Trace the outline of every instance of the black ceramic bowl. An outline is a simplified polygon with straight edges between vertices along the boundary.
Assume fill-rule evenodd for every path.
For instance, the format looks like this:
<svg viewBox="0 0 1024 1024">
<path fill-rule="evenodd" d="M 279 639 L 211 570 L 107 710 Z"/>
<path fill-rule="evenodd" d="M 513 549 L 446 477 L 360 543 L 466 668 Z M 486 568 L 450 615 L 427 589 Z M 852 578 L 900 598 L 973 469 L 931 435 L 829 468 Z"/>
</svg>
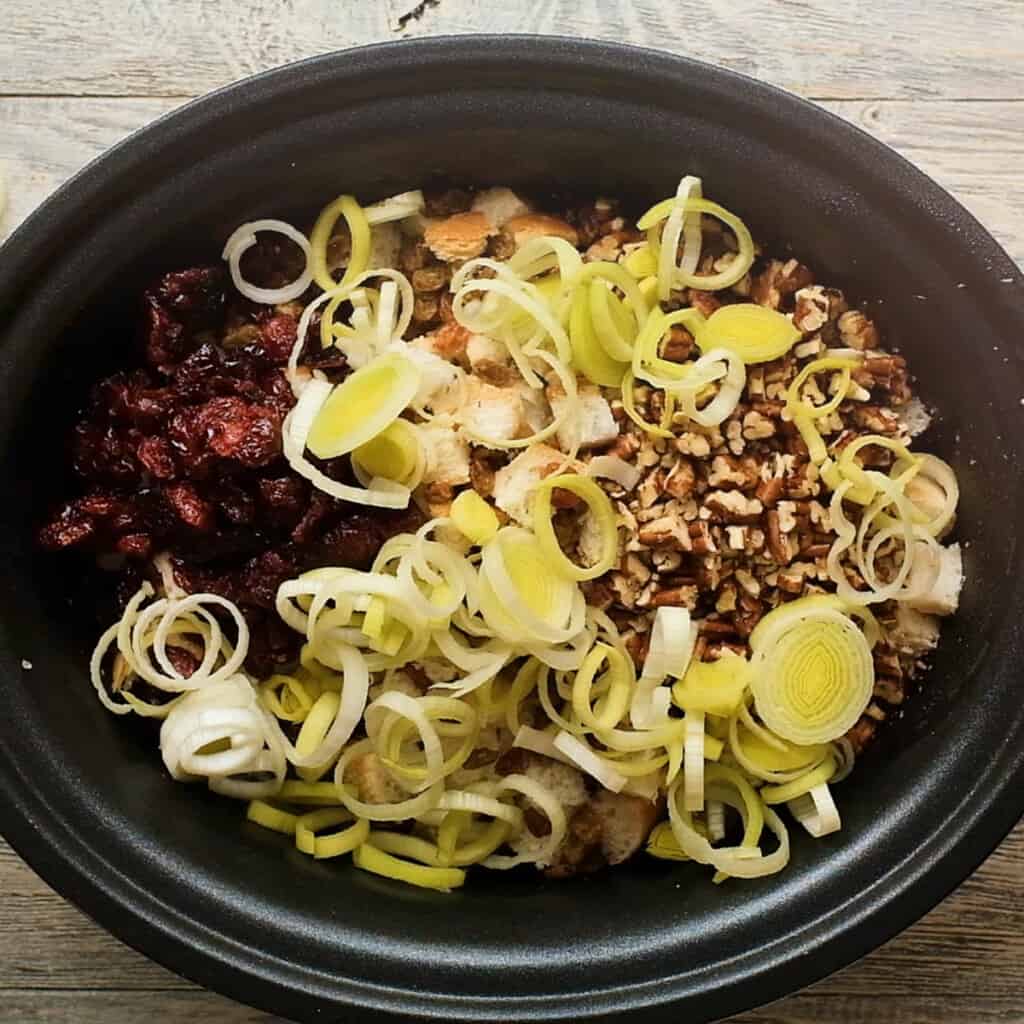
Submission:
<svg viewBox="0 0 1024 1024">
<path fill-rule="evenodd" d="M 986 231 L 940 188 L 878 142 L 804 102 L 726 71 L 652 52 L 555 38 L 477 37 L 387 45 L 323 57 L 246 81 L 185 107 L 114 148 L 58 192 L 10 240 L 0 256 L 2 575 L 0 769 L 4 835 L 41 875 L 121 938 L 183 974 L 243 1001 L 300 1019 L 369 1019 L 371 1011 L 480 1020 L 570 1018 L 675 1004 L 665 1018 L 703 1021 L 767 1001 L 823 976 L 882 942 L 934 905 L 987 855 L 1024 809 L 1024 711 L 1019 674 L 1024 593 L 1021 580 L 1022 279 Z M 344 188 L 369 199 L 415 186 L 434 173 L 481 184 L 590 186 L 601 192 L 650 200 L 669 194 L 683 169 L 703 176 L 710 194 L 745 217 L 760 239 L 791 250 L 853 297 L 872 302 L 889 341 L 909 355 L 926 399 L 942 411 L 929 443 L 954 465 L 963 488 L 959 534 L 967 544 L 967 585 L 960 614 L 948 624 L 926 688 L 839 791 L 846 828 L 824 841 L 795 836 L 792 865 L 775 879 L 714 887 L 701 869 L 640 864 L 569 884 L 483 873 L 450 897 L 404 888 L 342 865 L 315 863 L 290 851 L 286 841 L 244 823 L 238 805 L 169 781 L 150 735 L 108 715 L 93 698 L 84 663 L 95 630 L 65 601 L 76 583 L 66 561 L 48 561 L 32 547 L 32 524 L 59 487 L 60 438 L 92 380 L 113 365 L 128 345 L 140 287 L 151 272 L 214 256 L 227 233 L 245 218 L 306 213 Z"/>
</svg>

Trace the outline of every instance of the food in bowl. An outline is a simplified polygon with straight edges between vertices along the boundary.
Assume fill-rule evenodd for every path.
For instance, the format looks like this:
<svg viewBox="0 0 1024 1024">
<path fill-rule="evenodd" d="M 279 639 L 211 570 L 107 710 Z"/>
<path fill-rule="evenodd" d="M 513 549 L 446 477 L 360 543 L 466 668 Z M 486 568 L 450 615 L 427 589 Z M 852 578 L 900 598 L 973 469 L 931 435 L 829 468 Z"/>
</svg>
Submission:
<svg viewBox="0 0 1024 1024">
<path fill-rule="evenodd" d="M 99 639 L 90 668 L 98 696 L 112 712 L 159 719 L 161 754 L 172 776 L 247 801 L 250 820 L 294 837 L 297 848 L 319 859 L 351 854 L 358 867 L 442 891 L 463 885 L 467 866 L 534 866 L 559 879 L 626 861 L 638 852 L 713 866 L 716 879 L 770 875 L 788 863 L 789 830 L 777 807 L 816 837 L 841 827 L 833 792 L 938 642 L 938 617 L 955 611 L 963 576 L 958 545 L 949 543 L 959 492 L 950 466 L 910 444 L 929 424 L 901 356 L 883 350 L 876 325 L 796 259 L 766 256 L 737 215 L 704 198 L 700 179 L 684 176 L 676 193 L 631 222 L 611 200 L 546 206 L 503 188 L 406 193 L 365 207 L 346 194 L 324 208 L 307 236 L 285 221 L 252 221 L 230 235 L 220 265 L 168 273 L 143 296 L 144 366 L 101 381 L 73 438 L 75 468 L 88 490 L 65 503 L 39 533 L 46 548 L 90 550 L 118 578 L 124 613 Z"/>
</svg>

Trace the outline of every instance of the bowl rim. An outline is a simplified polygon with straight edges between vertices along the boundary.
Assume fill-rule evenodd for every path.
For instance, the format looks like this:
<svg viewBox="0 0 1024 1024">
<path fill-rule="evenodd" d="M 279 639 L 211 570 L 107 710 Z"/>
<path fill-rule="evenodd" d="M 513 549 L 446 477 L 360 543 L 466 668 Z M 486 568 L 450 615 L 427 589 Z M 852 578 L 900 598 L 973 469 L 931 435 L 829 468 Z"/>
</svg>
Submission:
<svg viewBox="0 0 1024 1024">
<path fill-rule="evenodd" d="M 860 890 L 809 935 L 804 928 L 785 947 L 774 941 L 753 968 L 744 957 L 717 967 L 700 991 L 683 991 L 679 978 L 617 986 L 589 994 L 583 1007 L 576 992 L 499 1001 L 372 984 L 342 976 L 332 977 L 330 990 L 300 965 L 253 948 L 245 948 L 212 927 L 188 918 L 156 894 L 144 891 L 95 850 L 53 809 L 44 791 L 32 785 L 17 754 L 17 739 L 0 732 L 0 798 L 4 835 L 16 851 L 48 883 L 122 941 L 187 978 L 270 1012 L 308 1014 L 325 1000 L 359 1006 L 377 1019 L 408 1014 L 478 1020 L 568 1018 L 640 1009 L 702 998 L 701 1009 L 723 1017 L 773 1000 L 830 974 L 896 935 L 943 899 L 990 854 L 1024 812 L 1024 744 L 1006 743 L 994 753 L 987 773 L 965 791 L 956 827 L 927 835 L 914 860 L 886 872 L 884 891 Z M 510 34 L 430 37 L 384 42 L 326 53 L 247 77 L 190 101 L 132 133 L 86 165 L 28 216 L 0 249 L 0 299 L 8 296 L 52 243 L 53 226 L 68 221 L 113 180 L 181 135 L 187 136 L 307 84 L 310 77 L 357 79 L 392 61 L 423 67 L 447 60 L 507 61 L 510 54 L 555 70 L 638 60 L 667 77 L 701 74 L 849 137 L 910 179 L 932 207 L 983 240 L 984 250 L 975 254 L 1022 283 L 1021 272 L 983 227 L 946 191 L 885 144 L 828 111 L 779 88 L 719 66 L 649 48 L 571 37 Z"/>
</svg>

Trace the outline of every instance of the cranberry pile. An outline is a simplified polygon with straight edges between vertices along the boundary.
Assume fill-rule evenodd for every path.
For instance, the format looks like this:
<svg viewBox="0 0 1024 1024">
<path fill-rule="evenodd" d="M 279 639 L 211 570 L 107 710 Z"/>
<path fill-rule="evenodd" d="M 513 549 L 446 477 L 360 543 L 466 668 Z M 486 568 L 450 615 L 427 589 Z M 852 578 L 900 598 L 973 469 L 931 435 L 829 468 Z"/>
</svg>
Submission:
<svg viewBox="0 0 1024 1024">
<path fill-rule="evenodd" d="M 97 384 L 73 433 L 71 459 L 82 493 L 64 502 L 39 531 L 39 541 L 46 550 L 87 550 L 128 576 L 158 578 L 151 560 L 156 553 L 168 552 L 176 581 L 186 592 L 214 592 L 240 605 L 253 631 L 247 668 L 262 677 L 295 657 L 295 636 L 272 611 L 278 584 L 308 569 L 325 565 L 366 567 L 387 537 L 419 525 L 415 509 L 399 513 L 359 509 L 318 492 L 291 470 L 282 455 L 281 424 L 295 401 L 282 369 L 296 340 L 298 306 L 275 309 L 255 305 L 237 296 L 221 267 L 198 267 L 165 274 L 143 296 L 141 336 L 145 367 L 113 375 Z M 343 459 L 322 467 L 337 479 L 350 479 Z M 332 378 L 347 371 L 333 354 Z"/>
</svg>

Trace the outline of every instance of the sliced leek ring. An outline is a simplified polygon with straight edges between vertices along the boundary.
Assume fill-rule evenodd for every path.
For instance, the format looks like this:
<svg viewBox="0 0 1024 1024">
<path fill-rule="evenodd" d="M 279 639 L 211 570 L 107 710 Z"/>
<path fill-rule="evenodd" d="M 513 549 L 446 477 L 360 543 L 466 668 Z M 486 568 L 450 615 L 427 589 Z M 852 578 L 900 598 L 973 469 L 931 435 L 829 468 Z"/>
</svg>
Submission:
<svg viewBox="0 0 1024 1024">
<path fill-rule="evenodd" d="M 702 353 L 717 348 L 725 348 L 735 352 L 748 365 L 766 362 L 777 359 L 786 354 L 802 335 L 789 318 L 774 310 L 752 303 L 739 303 L 718 308 L 704 322 L 697 325 L 695 340 Z"/>
<path fill-rule="evenodd" d="M 416 395 L 420 382 L 420 371 L 412 361 L 397 353 L 386 353 L 351 375 L 333 389 L 316 414 L 306 439 L 306 447 L 319 459 L 332 459 L 348 453 L 373 439 L 394 422 Z"/>
</svg>

